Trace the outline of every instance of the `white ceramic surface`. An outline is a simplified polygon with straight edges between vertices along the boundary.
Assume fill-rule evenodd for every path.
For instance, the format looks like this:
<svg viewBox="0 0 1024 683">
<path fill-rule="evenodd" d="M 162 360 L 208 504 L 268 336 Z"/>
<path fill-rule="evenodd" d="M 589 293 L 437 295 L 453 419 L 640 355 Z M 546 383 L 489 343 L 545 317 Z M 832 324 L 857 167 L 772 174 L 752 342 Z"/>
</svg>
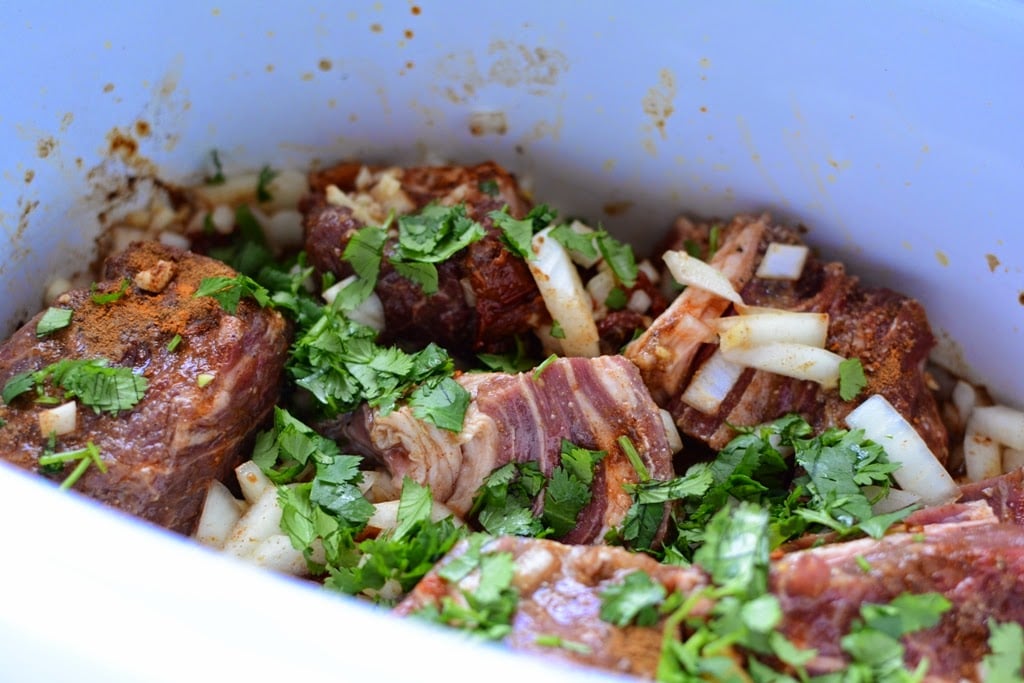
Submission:
<svg viewBox="0 0 1024 683">
<path fill-rule="evenodd" d="M 1007 401 L 1024 402 L 1024 364 L 1020 364 L 1024 245 L 1016 207 L 1024 162 L 1024 40 L 1024 5 L 1010 1 L 853 3 L 646 3 L 528 1 L 485 3 L 400 1 L 338 3 L 5 3 L 0 10 L 0 62 L 6 66 L 0 108 L 0 225 L 6 238 L 0 271 L 0 327 L 7 331 L 40 305 L 40 289 L 51 276 L 87 265 L 107 192 L 123 186 L 126 175 L 154 170 L 175 181 L 201 177 L 210 148 L 220 149 L 229 169 L 306 164 L 348 157 L 399 161 L 443 157 L 469 162 L 493 157 L 531 180 L 537 197 L 601 221 L 642 244 L 649 244 L 680 209 L 706 215 L 765 209 L 810 227 L 809 241 L 873 282 L 886 283 L 923 299 L 942 338 L 956 340 L 965 367 Z M 562 668 L 473 648 L 302 586 L 242 567 L 0 468 L 0 517 L 5 545 L 0 593 L 0 680 L 157 681 L 284 678 L 419 680 L 501 679 L 566 680 Z M 134 142 L 137 154 L 117 155 Z"/>
</svg>

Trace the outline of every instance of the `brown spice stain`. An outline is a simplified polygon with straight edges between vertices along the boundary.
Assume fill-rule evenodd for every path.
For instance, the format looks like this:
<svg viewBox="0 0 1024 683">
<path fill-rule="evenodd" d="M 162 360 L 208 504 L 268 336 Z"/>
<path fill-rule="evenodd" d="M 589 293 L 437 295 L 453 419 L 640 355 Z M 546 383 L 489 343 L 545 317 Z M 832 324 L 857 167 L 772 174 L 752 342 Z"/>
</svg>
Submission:
<svg viewBox="0 0 1024 683">
<path fill-rule="evenodd" d="M 74 119 L 74 116 L 72 112 L 66 112 L 63 116 L 61 122 L 60 128 L 60 132 L 64 132 L 67 131 Z"/>
<path fill-rule="evenodd" d="M 500 39 L 491 43 L 488 49 L 488 54 L 496 58 L 488 72 L 488 80 L 509 87 L 524 84 L 534 86 L 552 86 L 556 84 L 561 74 L 569 69 L 569 60 L 561 51 L 538 46 L 531 48 L 525 45 L 510 44 Z M 540 94 L 542 90 L 535 90 L 531 93 Z"/>
<path fill-rule="evenodd" d="M 1024 305 L 1024 290 L 1019 293 L 1018 301 L 1023 307 Z"/>
<path fill-rule="evenodd" d="M 321 59 L 318 64 L 318 68 L 322 71 L 327 72 L 331 70 L 333 66 L 331 60 L 327 59 Z"/>
<path fill-rule="evenodd" d="M 948 266 L 950 262 L 948 256 L 944 252 L 940 250 L 936 250 L 935 256 L 940 265 L 944 266 Z"/>
<path fill-rule="evenodd" d="M 629 199 L 605 203 L 602 207 L 602 211 L 609 216 L 619 216 L 624 214 L 634 206 L 634 202 Z"/>
<path fill-rule="evenodd" d="M 150 124 L 146 121 L 141 119 L 135 122 L 135 132 L 138 137 L 148 137 L 152 132 Z"/>
<path fill-rule="evenodd" d="M 411 13 L 415 16 L 419 16 L 422 11 L 419 5 L 413 5 L 410 9 Z"/>
<path fill-rule="evenodd" d="M 403 32 L 404 37 L 408 40 L 411 40 L 414 36 L 414 32 L 410 29 L 405 29 Z"/>
<path fill-rule="evenodd" d="M 408 71 L 409 70 L 413 69 L 415 65 L 413 61 L 410 60 L 405 63 L 405 67 Z"/>
<path fill-rule="evenodd" d="M 24 182 L 29 185 L 33 180 L 35 176 L 35 171 L 31 169 L 27 169 L 24 176 Z"/>
<path fill-rule="evenodd" d="M 1000 264 L 998 257 L 994 254 L 988 253 L 986 255 L 986 259 L 990 272 L 995 272 Z"/>
<path fill-rule="evenodd" d="M 268 63 L 265 68 L 266 73 L 271 73 L 273 72 L 275 68 L 273 64 Z"/>
<path fill-rule="evenodd" d="M 487 111 L 485 112 L 475 112 L 471 113 L 469 121 L 469 130 L 472 136 L 478 137 L 489 135 L 505 135 L 508 131 L 507 119 L 505 113 L 501 111 Z"/>
<path fill-rule="evenodd" d="M 383 33 L 383 26 L 379 23 L 374 23 L 369 26 L 372 33 Z"/>
<path fill-rule="evenodd" d="M 53 153 L 57 146 L 57 141 L 52 137 L 46 136 L 48 137 L 40 138 L 37 142 L 37 156 L 42 159 L 45 159 Z"/>
<path fill-rule="evenodd" d="M 304 72 L 301 78 L 304 82 L 308 82 L 313 80 L 315 75 L 311 72 Z"/>
<path fill-rule="evenodd" d="M 699 109 L 701 113 L 708 113 L 708 109 L 707 106 L 701 106 Z"/>
<path fill-rule="evenodd" d="M 108 93 L 112 92 L 115 88 L 115 85 L 112 83 L 108 83 L 104 85 L 103 90 L 104 93 Z"/>
<path fill-rule="evenodd" d="M 659 80 L 658 85 L 651 87 L 642 100 L 642 107 L 645 114 L 651 118 L 654 125 L 658 130 L 662 139 L 667 139 L 667 121 L 674 111 L 674 100 L 677 94 L 677 88 L 674 75 L 669 69 L 665 68 L 659 72 Z"/>
</svg>

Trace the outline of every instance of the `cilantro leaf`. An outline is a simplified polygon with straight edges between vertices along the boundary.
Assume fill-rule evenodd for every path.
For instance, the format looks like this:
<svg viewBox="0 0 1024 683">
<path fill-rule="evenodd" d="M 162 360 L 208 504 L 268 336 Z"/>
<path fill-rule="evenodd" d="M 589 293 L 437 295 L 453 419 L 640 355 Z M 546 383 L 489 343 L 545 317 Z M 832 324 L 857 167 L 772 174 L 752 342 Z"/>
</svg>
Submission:
<svg viewBox="0 0 1024 683">
<path fill-rule="evenodd" d="M 215 299 L 228 314 L 235 315 L 240 301 L 243 297 L 252 297 L 262 308 L 271 304 L 270 292 L 252 278 L 242 273 L 232 278 L 224 276 L 207 277 L 202 280 L 193 297 L 207 296 Z"/>
<path fill-rule="evenodd" d="M 667 592 L 662 584 L 652 579 L 649 574 L 642 571 L 636 571 L 626 575 L 621 583 L 611 585 L 600 593 L 601 604 L 599 614 L 602 620 L 620 627 L 635 623 L 640 626 L 651 626 L 658 622 L 659 615 L 657 608 L 666 598 Z"/>
<path fill-rule="evenodd" d="M 263 166 L 259 173 L 257 187 L 257 199 L 261 202 L 266 202 L 272 200 L 272 195 L 269 191 L 268 187 L 270 182 L 278 175 L 278 172 L 273 170 L 268 166 Z"/>
<path fill-rule="evenodd" d="M 357 278 L 344 287 L 335 300 L 335 305 L 342 310 L 352 311 L 372 293 L 378 280 L 384 246 L 387 236 L 385 229 L 370 226 L 362 228 L 350 237 L 343 253 L 343 258 L 351 264 Z"/>
<path fill-rule="evenodd" d="M 439 285 L 438 274 L 436 266 L 432 263 L 408 262 L 396 261 L 392 260 L 391 264 L 395 271 L 407 279 L 419 285 L 425 294 L 429 295 L 434 294 L 438 291 Z"/>
<path fill-rule="evenodd" d="M 218 150 L 213 148 L 210 153 L 211 159 L 214 169 L 214 173 L 206 178 L 206 184 L 211 185 L 217 185 L 224 184 L 226 180 Z"/>
<path fill-rule="evenodd" d="M 498 640 L 511 633 L 511 622 L 518 605 L 518 591 L 511 585 L 515 574 L 515 565 L 511 553 L 482 553 L 479 558 L 478 581 L 475 591 L 461 590 L 463 601 L 457 601 L 447 595 L 442 598 L 439 606 L 431 605 L 414 613 L 417 617 L 458 628 L 472 635 L 489 640 Z"/>
<path fill-rule="evenodd" d="M 563 467 L 559 466 L 554 469 L 545 490 L 543 520 L 553 531 L 555 537 L 563 537 L 575 527 L 578 514 L 591 499 L 591 490 L 586 484 L 574 476 Z"/>
<path fill-rule="evenodd" d="M 249 244 L 266 247 L 266 238 L 262 227 L 247 204 L 240 204 L 235 211 L 235 227 L 239 237 L 243 244 Z"/>
<path fill-rule="evenodd" d="M 92 302 L 98 305 L 104 305 L 116 302 L 122 298 L 127 293 L 130 283 L 127 278 L 123 278 L 118 285 L 116 290 L 103 293 L 99 292 L 99 284 L 93 283 L 91 287 L 91 297 Z"/>
<path fill-rule="evenodd" d="M 734 508 L 724 507 L 713 516 L 706 529 L 704 543 L 695 553 L 694 560 L 711 575 L 715 583 L 728 592 L 748 598 L 763 594 L 767 588 L 769 546 L 768 541 L 768 513 L 759 506 L 741 503 Z"/>
<path fill-rule="evenodd" d="M 36 330 L 36 336 L 40 338 L 58 330 L 66 327 L 70 324 L 73 314 L 73 310 L 53 307 L 49 307 L 37 323 Z"/>
<path fill-rule="evenodd" d="M 990 635 L 988 641 L 991 652 L 983 657 L 983 664 L 985 671 L 984 679 L 989 683 L 1013 683 L 1022 680 L 1022 662 L 1024 662 L 1024 630 L 1019 623 L 1013 622 L 998 623 L 989 618 L 988 625 Z"/>
<path fill-rule="evenodd" d="M 859 358 L 849 358 L 840 362 L 839 367 L 839 389 L 840 397 L 845 401 L 849 401 L 855 398 L 866 386 L 867 382 L 862 364 Z"/>
<path fill-rule="evenodd" d="M 423 263 L 436 263 L 444 261 L 473 242 L 483 237 L 484 229 L 480 224 L 468 217 L 464 204 L 447 207 L 436 204 L 430 204 L 418 213 L 405 215 L 398 218 L 399 239 L 392 261 L 413 261 Z"/>
<path fill-rule="evenodd" d="M 611 268 L 617 279 L 627 288 L 631 288 L 635 285 L 638 274 L 638 269 L 633 251 L 629 245 L 618 241 L 605 231 L 601 230 L 596 233 L 596 241 L 598 249 L 605 261 Z"/>
<path fill-rule="evenodd" d="M 407 536 L 416 525 L 430 521 L 433 501 L 429 487 L 420 485 L 410 478 L 406 477 L 403 481 L 398 513 L 398 524 L 391 538 L 395 541 L 400 541 Z"/>
<path fill-rule="evenodd" d="M 36 371 L 20 373 L 11 377 L 5 385 L 2 393 L 4 401 L 8 404 L 18 396 L 28 391 L 34 386 L 42 393 L 41 385 L 48 379 L 52 379 L 53 383 L 65 390 L 65 397 L 75 397 L 85 405 L 92 407 L 98 413 L 103 411 L 114 413 L 134 407 L 142 398 L 148 386 L 147 378 L 133 372 L 131 368 L 117 367 L 108 367 L 109 361 L 104 358 L 91 359 L 64 359 Z"/>
<path fill-rule="evenodd" d="M 467 390 L 450 377 L 443 377 L 425 382 L 414 390 L 409 399 L 409 404 L 415 417 L 428 421 L 443 429 L 454 432 L 461 431 L 471 396 Z"/>
<path fill-rule="evenodd" d="M 501 230 L 503 241 L 511 252 L 524 259 L 531 260 L 534 255 L 531 247 L 534 230 L 533 220 L 529 217 L 522 219 L 515 219 L 504 210 L 490 212 L 489 216 L 493 221 L 495 226 Z"/>
<path fill-rule="evenodd" d="M 596 232 L 592 231 L 578 232 L 569 225 L 562 224 L 556 227 L 548 234 L 569 251 L 577 253 L 586 259 L 597 259 L 598 251 L 595 241 Z"/>
<path fill-rule="evenodd" d="M 532 512 L 533 501 L 542 489 L 544 478 L 536 462 L 516 463 L 510 462 L 494 470 L 486 477 L 474 497 L 474 503 L 470 514 L 477 516 L 479 524 L 489 533 L 496 536 L 502 535 L 537 536 L 544 535 L 546 531 L 541 522 Z"/>
<path fill-rule="evenodd" d="M 71 488 L 81 477 L 91 465 L 95 465 L 98 470 L 103 473 L 107 473 L 107 468 L 96 445 L 90 439 L 85 448 L 57 453 L 49 452 L 39 457 L 38 462 L 41 469 L 55 467 L 62 468 L 66 463 L 77 461 L 77 465 L 62 482 L 59 488 L 63 490 Z"/>
<path fill-rule="evenodd" d="M 498 196 L 500 193 L 500 189 L 497 181 L 493 178 L 489 178 L 478 181 L 478 189 L 485 194 L 492 197 Z"/>
<path fill-rule="evenodd" d="M 604 302 L 605 306 L 614 311 L 617 311 L 625 308 L 628 302 L 628 297 L 625 291 L 619 287 L 614 287 L 609 293 Z"/>
<path fill-rule="evenodd" d="M 526 346 L 518 335 L 515 340 L 516 344 L 516 351 L 506 354 L 490 354 L 482 353 L 477 355 L 478 360 L 488 369 L 511 374 L 523 372 L 532 368 L 536 365 L 536 360 L 527 355 Z"/>
</svg>

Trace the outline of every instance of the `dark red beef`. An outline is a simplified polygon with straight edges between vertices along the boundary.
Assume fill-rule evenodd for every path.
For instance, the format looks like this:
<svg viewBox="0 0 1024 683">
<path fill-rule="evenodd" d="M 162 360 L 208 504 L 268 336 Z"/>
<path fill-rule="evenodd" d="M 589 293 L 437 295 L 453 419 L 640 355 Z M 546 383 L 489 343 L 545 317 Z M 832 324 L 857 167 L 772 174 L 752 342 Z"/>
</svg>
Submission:
<svg viewBox="0 0 1024 683">
<path fill-rule="evenodd" d="M 591 503 L 579 515 L 577 527 L 564 539 L 572 544 L 599 541 L 607 531 L 620 524 L 633 501 L 622 485 L 637 482 L 638 476 L 616 439 L 625 435 L 632 441 L 653 478 L 663 480 L 673 476 L 671 454 L 660 415 L 635 367 L 620 356 L 603 356 L 595 359 L 565 358 L 549 364 L 537 378 L 532 372 L 514 375 L 499 373 L 464 374 L 457 379 L 473 396 L 462 431 L 456 435 L 415 418 L 407 406 L 383 415 L 365 408 L 357 412 L 347 426 L 348 447 L 383 463 L 397 480 L 407 476 L 422 484 L 430 484 L 435 499 L 445 503 L 457 514 L 465 515 L 485 477 L 507 462 L 536 461 L 546 476 L 559 464 L 562 438 L 582 447 L 608 452 L 596 470 Z"/>
<path fill-rule="evenodd" d="M 912 423 L 941 462 L 945 462 L 949 449 L 946 430 L 933 393 L 928 387 L 924 364 L 935 341 L 921 303 L 888 289 L 864 287 L 856 277 L 847 274 L 842 264 L 822 261 L 810 255 L 800 278 L 795 281 L 773 280 L 751 277 L 741 291 L 745 304 L 829 314 L 830 322 L 826 348 L 840 355 L 861 359 L 868 383 L 857 400 L 843 401 L 836 390 L 825 390 L 814 383 L 748 369 L 741 376 L 715 413 L 709 415 L 682 403 L 677 396 L 670 409 L 684 433 L 702 440 L 719 450 L 736 435 L 729 425 L 755 425 L 794 411 L 804 416 L 818 432 L 833 426 L 844 426 L 844 419 L 861 401 L 874 394 L 881 394 Z M 801 243 L 796 231 L 772 224 L 761 240 L 754 268 L 770 242 Z"/>
<path fill-rule="evenodd" d="M 842 670 L 850 662 L 840 643 L 866 603 L 885 604 L 905 593 L 940 592 L 952 605 L 935 627 L 904 635 L 905 665 L 912 670 L 924 658 L 929 659 L 928 681 L 980 681 L 979 663 L 988 650 L 988 621 L 1024 623 L 1024 528 L 999 523 L 978 504 L 950 506 L 926 519 L 927 524 L 889 535 L 880 540 L 864 539 L 789 553 L 771 562 L 768 589 L 778 597 L 784 617 L 778 629 L 797 646 L 818 652 L 806 667 L 812 676 Z M 616 627 L 600 619 L 600 594 L 635 571 L 644 571 L 667 589 L 689 595 L 706 587 L 709 581 L 699 567 L 672 567 L 616 547 L 569 547 L 549 540 L 501 538 L 484 547 L 486 551 L 511 553 L 517 562 L 513 585 L 521 595 L 506 644 L 515 649 L 653 679 L 662 645 L 663 621 L 649 627 Z M 396 610 L 405 616 L 447 597 L 458 602 L 464 601 L 463 591 L 472 591 L 476 580 L 474 572 L 454 584 L 441 577 L 438 571 L 465 551 L 465 544 L 458 546 L 422 580 Z M 536 639 L 549 634 L 587 646 L 588 652 L 539 646 Z M 711 613 L 711 598 L 698 602 L 689 617 L 700 618 Z"/>
<path fill-rule="evenodd" d="M 1004 522 L 1024 527 L 1024 469 L 1018 469 L 1003 475 L 962 486 L 962 501 L 985 501 L 992 509 L 996 517 Z"/>
<path fill-rule="evenodd" d="M 430 203 L 465 204 L 468 214 L 487 229 L 486 236 L 438 267 L 439 291 L 427 296 L 418 285 L 395 273 L 385 257 L 376 290 L 385 310 L 385 328 L 380 341 L 419 348 L 433 341 L 456 353 L 499 352 L 513 347 L 515 337 L 551 320 L 527 265 L 505 247 L 488 214 L 507 206 L 512 216 L 521 217 L 530 209 L 513 177 L 492 161 L 474 166 L 412 167 L 396 171 L 403 194 L 417 210 Z M 328 184 L 336 184 L 344 191 L 355 191 L 359 169 L 347 164 L 313 174 L 310 181 L 315 193 L 303 201 L 306 251 L 318 273 L 330 272 L 340 279 L 352 274 L 351 266 L 341 258 L 345 248 L 354 232 L 365 225 L 346 208 L 329 205 L 323 193 Z"/>
<path fill-rule="evenodd" d="M 864 603 L 887 603 L 903 593 L 938 592 L 953 604 L 936 627 L 903 636 L 907 665 L 911 668 L 927 657 L 931 681 L 979 680 L 978 664 L 988 649 L 988 620 L 1024 622 L 1024 529 L 1010 525 L 974 522 L 955 524 L 934 524 L 906 533 L 891 534 L 879 541 L 867 539 L 793 553 L 773 564 L 770 582 L 772 592 L 779 596 L 785 617 L 780 630 L 799 646 L 817 648 L 818 655 L 808 668 L 813 675 L 841 669 L 847 659 L 839 644 Z M 872 568 L 866 573 L 863 562 Z"/>
<path fill-rule="evenodd" d="M 659 628 L 633 626 L 618 627 L 600 619 L 601 593 L 636 571 L 646 572 L 669 589 L 688 593 L 706 585 L 705 575 L 698 568 L 685 569 L 659 564 L 650 557 L 607 546 L 570 546 L 547 540 L 503 537 L 485 546 L 485 551 L 511 553 L 517 562 L 513 584 L 520 594 L 519 606 L 512 623 L 512 631 L 503 642 L 514 649 L 650 679 L 655 677 L 662 638 Z M 474 574 L 453 585 L 439 576 L 438 570 L 465 552 L 466 544 L 462 542 L 426 576 L 396 609 L 400 615 L 409 615 L 429 605 L 439 605 L 442 596 L 463 601 L 462 590 L 471 590 Z M 587 647 L 586 652 L 558 647 L 547 647 L 537 643 L 540 636 L 555 636 Z"/>
<path fill-rule="evenodd" d="M 209 481 L 226 478 L 248 453 L 249 437 L 269 413 L 277 399 L 288 343 L 286 324 L 278 313 L 260 308 L 251 300 L 242 300 L 235 315 L 228 315 L 212 297 L 192 297 L 204 277 L 236 275 L 224 263 L 156 243 L 138 243 L 106 262 L 100 291 L 116 291 L 123 277 L 132 283 L 120 300 L 102 305 L 92 301 L 89 290 L 73 290 L 59 297 L 55 306 L 74 310 L 71 325 L 38 340 L 35 333 L 41 313 L 0 346 L 0 384 L 18 373 L 37 370 L 62 359 L 107 358 L 112 366 L 129 367 L 149 380 L 149 388 L 137 406 L 112 416 L 78 404 L 78 429 L 57 439 L 56 451 L 81 449 L 91 440 L 99 449 L 109 472 L 91 467 L 74 487 L 76 491 L 176 531 L 190 534 L 200 512 Z M 44 408 L 27 393 L 0 407 L 0 455 L 9 462 L 34 472 L 48 437 L 38 427 L 38 415 Z M 209 373 L 215 378 L 203 388 L 197 385 L 198 374 Z M 182 341 L 173 352 L 166 348 L 176 334 Z M 58 478 L 70 473 L 70 464 Z"/>
</svg>

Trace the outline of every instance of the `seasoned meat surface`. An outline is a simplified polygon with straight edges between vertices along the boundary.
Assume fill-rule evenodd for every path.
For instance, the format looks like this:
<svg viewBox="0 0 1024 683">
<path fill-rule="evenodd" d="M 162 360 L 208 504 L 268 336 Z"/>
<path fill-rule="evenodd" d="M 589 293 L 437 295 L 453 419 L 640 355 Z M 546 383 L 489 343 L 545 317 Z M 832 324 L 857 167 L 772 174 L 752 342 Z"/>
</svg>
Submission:
<svg viewBox="0 0 1024 683">
<path fill-rule="evenodd" d="M 864 539 L 788 553 L 771 562 L 768 589 L 779 599 L 783 617 L 778 629 L 798 647 L 817 650 L 805 667 L 812 676 L 842 670 L 850 662 L 840 643 L 866 603 L 885 604 L 902 594 L 941 593 L 952 605 L 935 627 L 904 635 L 905 665 L 911 670 L 927 657 L 929 681 L 980 681 L 979 661 L 988 651 L 988 619 L 1024 623 L 1024 529 L 999 522 L 982 502 L 968 506 L 950 506 L 917 519 L 920 524 L 877 540 Z M 514 648 L 653 679 L 661 651 L 664 620 L 650 627 L 618 627 L 600 619 L 601 593 L 635 571 L 645 572 L 668 590 L 690 595 L 709 586 L 708 576 L 699 568 L 662 565 L 645 556 L 608 546 L 569 546 L 548 540 L 503 537 L 484 547 L 485 552 L 511 553 L 516 567 L 512 584 L 520 596 L 505 643 Z M 460 602 L 475 586 L 475 573 L 455 582 L 443 578 L 440 571 L 466 551 L 465 541 L 435 567 L 396 609 L 405 616 L 447 598 Z M 537 639 L 550 634 L 586 646 L 586 651 L 540 646 Z M 713 605 L 711 597 L 696 602 L 689 618 L 707 617 Z"/>
<path fill-rule="evenodd" d="M 707 414 L 683 403 L 679 398 L 689 378 L 663 388 L 680 429 L 719 450 L 736 435 L 729 425 L 756 425 L 795 411 L 806 417 L 817 433 L 832 426 L 844 427 L 844 417 L 871 394 L 882 394 L 917 430 L 942 463 L 948 456 L 947 433 L 933 393 L 929 389 L 923 364 L 935 342 L 924 310 L 919 302 L 888 289 L 865 287 L 840 264 L 809 257 L 800 278 L 794 281 L 761 279 L 753 275 L 769 243 L 802 244 L 797 231 L 770 223 L 765 216 L 757 222 L 765 226 L 756 247 L 756 257 L 744 263 L 750 271 L 740 279 L 743 302 L 749 305 L 829 314 L 829 331 L 825 348 L 847 358 L 860 358 L 868 383 L 857 399 L 844 401 L 836 390 L 823 390 L 818 384 L 751 369 L 745 369 L 715 414 Z M 711 225 L 685 222 L 678 228 L 688 239 L 705 240 Z M 728 224 L 722 234 L 723 248 L 730 244 L 738 230 L 749 230 L 750 220 L 741 217 Z M 691 347 L 700 340 L 694 335 L 686 341 Z M 662 327 L 658 319 L 650 330 Z M 697 356 L 702 363 L 708 353 Z"/>
<path fill-rule="evenodd" d="M 684 569 L 660 564 L 650 557 L 607 546 L 571 546 L 548 540 L 503 537 L 486 546 L 485 552 L 512 553 L 517 569 L 512 583 L 521 595 L 510 633 L 504 642 L 512 648 L 646 678 L 653 678 L 658 664 L 662 636 L 658 628 L 634 626 L 618 627 L 600 619 L 601 593 L 609 587 L 622 582 L 626 575 L 638 571 L 647 573 L 669 589 L 688 593 L 706 585 L 706 576 L 698 568 Z M 446 565 L 466 551 L 464 541 L 429 573 L 396 609 L 399 614 L 408 615 L 429 605 L 438 604 L 442 597 L 461 599 L 461 589 L 471 589 L 473 575 L 452 585 L 437 573 Z M 557 636 L 568 642 L 581 644 L 587 650 L 546 647 L 537 642 L 540 636 Z"/>
<path fill-rule="evenodd" d="M 236 275 L 230 268 L 217 261 L 157 243 L 137 243 L 106 262 L 99 292 L 114 292 L 125 279 L 129 284 L 122 298 L 108 303 L 94 303 L 89 290 L 73 290 L 61 296 L 54 306 L 74 310 L 70 325 L 39 339 L 36 335 L 37 315 L 0 347 L 0 383 L 19 373 L 38 370 L 63 359 L 105 358 L 111 366 L 130 368 L 147 379 L 149 387 L 138 405 L 113 415 L 78 404 L 76 431 L 57 438 L 54 451 L 78 450 L 91 441 L 98 447 L 108 472 L 91 467 L 74 487 L 79 492 L 176 531 L 190 534 L 199 515 L 209 480 L 226 478 L 247 454 L 247 438 L 269 413 L 278 396 L 279 384 L 288 344 L 286 324 L 278 313 L 259 308 L 252 300 L 242 300 L 235 315 L 228 315 L 214 298 L 193 296 L 203 278 Z M 0 455 L 19 467 L 35 471 L 49 435 L 41 433 L 37 416 L 49 406 L 34 401 L 34 390 L 0 407 Z M 201 373 L 212 377 L 209 383 L 199 387 Z M 182 340 L 172 351 L 168 347 L 177 334 Z M 71 469 L 70 464 L 58 477 L 63 478 Z"/>
<path fill-rule="evenodd" d="M 620 523 L 633 501 L 622 484 L 635 483 L 639 477 L 616 439 L 625 435 L 632 441 L 653 478 L 663 480 L 672 477 L 671 452 L 660 415 L 634 366 L 620 356 L 604 356 L 592 359 L 562 358 L 548 365 L 535 377 L 533 371 L 516 375 L 499 373 L 464 374 L 458 380 L 472 396 L 462 431 L 456 434 L 415 418 L 407 406 L 383 415 L 367 408 L 356 413 L 345 431 L 350 447 L 383 463 L 397 480 L 408 475 L 421 484 L 430 484 L 433 496 L 461 516 L 470 510 L 473 497 L 489 473 L 508 462 L 536 461 L 547 477 L 559 463 L 562 438 L 582 447 L 608 453 L 596 468 L 591 502 L 579 515 L 576 528 L 564 539 L 568 542 L 585 543 L 601 540 L 606 532 Z"/>
<path fill-rule="evenodd" d="M 439 291 L 427 296 L 419 285 L 396 273 L 386 256 L 394 250 L 394 238 L 387 244 L 376 291 L 384 307 L 385 325 L 380 342 L 421 347 L 432 341 L 458 353 L 505 351 L 516 337 L 550 320 L 540 294 L 525 262 L 506 248 L 489 214 L 506 208 L 513 217 L 522 218 L 530 209 L 513 176 L 492 161 L 473 166 L 449 166 L 382 169 L 346 163 L 311 175 L 313 194 L 303 202 L 305 243 L 310 262 L 320 273 L 331 273 L 340 279 L 352 275 L 352 267 L 342 257 L 351 235 L 366 225 L 383 225 L 388 207 L 401 216 L 435 202 L 446 206 L 464 204 L 468 215 L 488 230 L 486 236 L 438 266 Z M 348 193 L 342 201 L 330 187 Z"/>
</svg>

